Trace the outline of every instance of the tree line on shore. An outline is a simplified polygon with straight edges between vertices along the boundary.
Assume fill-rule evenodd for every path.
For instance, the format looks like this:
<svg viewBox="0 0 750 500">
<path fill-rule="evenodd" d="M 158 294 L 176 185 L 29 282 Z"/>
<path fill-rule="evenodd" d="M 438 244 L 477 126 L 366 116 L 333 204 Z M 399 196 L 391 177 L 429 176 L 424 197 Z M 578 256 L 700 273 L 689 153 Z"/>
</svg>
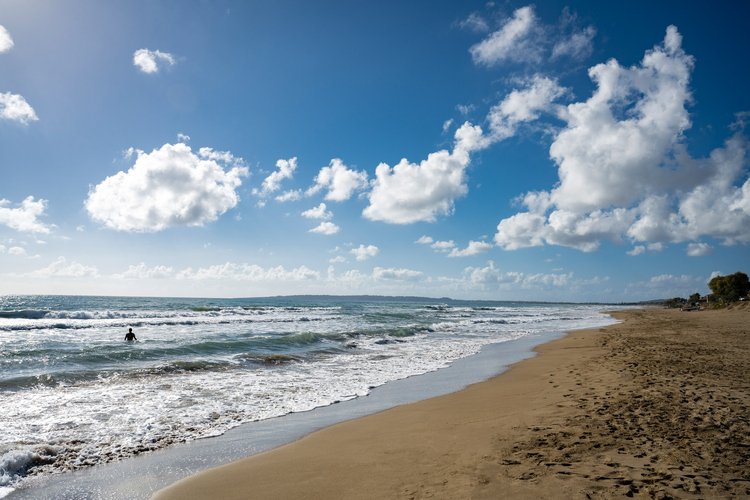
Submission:
<svg viewBox="0 0 750 500">
<path fill-rule="evenodd" d="M 737 272 L 733 274 L 724 276 L 716 276 L 709 281 L 708 285 L 714 295 L 707 296 L 706 301 L 710 304 L 726 304 L 742 300 L 750 300 L 748 296 L 750 292 L 750 280 L 747 274 L 741 272 Z M 686 305 L 692 305 L 701 301 L 701 297 L 699 293 L 694 293 L 687 299 L 677 297 L 664 301 L 663 304 L 668 307 L 683 307 Z"/>
</svg>

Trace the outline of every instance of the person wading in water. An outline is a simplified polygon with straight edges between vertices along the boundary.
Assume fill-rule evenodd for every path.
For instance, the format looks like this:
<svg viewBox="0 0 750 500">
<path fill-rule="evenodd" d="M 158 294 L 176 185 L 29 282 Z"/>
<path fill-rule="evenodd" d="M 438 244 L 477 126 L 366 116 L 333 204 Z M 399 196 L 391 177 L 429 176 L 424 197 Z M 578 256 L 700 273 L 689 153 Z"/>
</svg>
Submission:
<svg viewBox="0 0 750 500">
<path fill-rule="evenodd" d="M 125 335 L 125 340 L 128 341 L 137 340 L 137 339 L 131 328 L 129 328 L 129 332 Z"/>
</svg>

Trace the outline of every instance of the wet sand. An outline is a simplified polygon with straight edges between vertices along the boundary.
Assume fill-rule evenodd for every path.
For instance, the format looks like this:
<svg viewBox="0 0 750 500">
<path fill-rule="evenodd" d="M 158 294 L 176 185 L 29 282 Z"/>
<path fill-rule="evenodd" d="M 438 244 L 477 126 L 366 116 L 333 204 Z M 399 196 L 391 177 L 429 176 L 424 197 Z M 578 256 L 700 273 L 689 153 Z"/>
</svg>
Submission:
<svg viewBox="0 0 750 500">
<path fill-rule="evenodd" d="M 453 394 L 394 408 L 377 414 L 325 428 L 289 445 L 193 475 L 157 493 L 157 499 L 242 498 L 407 498 L 658 498 L 750 498 L 750 304 L 744 303 L 727 310 L 687 312 L 657 309 L 621 311 L 612 314 L 625 323 L 598 330 L 577 331 L 537 348 L 540 355 L 514 365 L 506 373 Z"/>
</svg>

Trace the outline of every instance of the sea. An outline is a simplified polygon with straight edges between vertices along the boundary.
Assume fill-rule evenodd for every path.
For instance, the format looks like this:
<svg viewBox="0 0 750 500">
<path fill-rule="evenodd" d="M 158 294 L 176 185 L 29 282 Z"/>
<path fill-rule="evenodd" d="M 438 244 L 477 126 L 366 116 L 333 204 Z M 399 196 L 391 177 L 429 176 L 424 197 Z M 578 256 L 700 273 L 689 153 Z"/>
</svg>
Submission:
<svg viewBox="0 0 750 500">
<path fill-rule="evenodd" d="M 616 322 L 602 312 L 613 306 L 378 297 L 287 297 L 239 299 L 163 298 L 88 296 L 0 295 L 0 498 L 35 476 L 57 474 L 120 460 L 177 444 L 220 435 L 241 424 L 301 412 L 369 395 L 377 386 L 444 368 L 457 360 L 478 353 L 485 345 L 511 342 L 532 334 L 601 327 Z M 131 327 L 138 340 L 123 340 Z"/>
</svg>

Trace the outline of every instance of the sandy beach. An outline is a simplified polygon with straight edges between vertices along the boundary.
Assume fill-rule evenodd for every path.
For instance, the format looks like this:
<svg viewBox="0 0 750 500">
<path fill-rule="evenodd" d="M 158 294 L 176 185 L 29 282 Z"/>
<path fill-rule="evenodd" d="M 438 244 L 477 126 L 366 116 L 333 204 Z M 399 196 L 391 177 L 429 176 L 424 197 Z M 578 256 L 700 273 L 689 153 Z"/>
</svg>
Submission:
<svg viewBox="0 0 750 500">
<path fill-rule="evenodd" d="M 318 431 L 292 444 L 191 476 L 155 494 L 155 499 L 252 498 L 512 498 L 747 498 L 750 494 L 750 306 L 741 303 L 725 310 L 688 312 L 658 309 L 627 310 L 611 313 L 624 322 L 604 329 L 577 331 L 537 348 L 539 356 L 518 363 L 499 376 L 456 393 L 398 407 Z"/>
</svg>

